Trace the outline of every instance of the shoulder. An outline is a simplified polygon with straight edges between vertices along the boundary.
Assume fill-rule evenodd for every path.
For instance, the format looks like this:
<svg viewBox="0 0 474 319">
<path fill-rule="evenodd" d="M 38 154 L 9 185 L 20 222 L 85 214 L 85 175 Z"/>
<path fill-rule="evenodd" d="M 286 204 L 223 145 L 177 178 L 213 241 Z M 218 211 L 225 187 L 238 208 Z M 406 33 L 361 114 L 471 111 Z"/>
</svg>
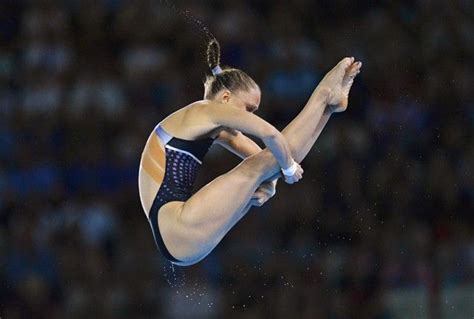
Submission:
<svg viewBox="0 0 474 319">
<path fill-rule="evenodd" d="M 217 102 L 206 100 L 194 102 L 190 107 L 187 117 L 195 119 L 200 118 L 202 123 L 206 122 L 212 129 L 209 135 L 216 139 L 223 135 L 235 135 L 239 132 L 227 126 L 232 123 L 225 119 L 231 119 L 241 112 L 238 108 L 231 105 L 226 105 Z"/>
<path fill-rule="evenodd" d="M 183 114 L 186 118 L 188 120 L 192 121 L 200 119 L 200 120 L 207 119 L 212 119 L 214 116 L 226 113 L 226 107 L 219 103 L 207 100 L 201 100 L 192 103 L 183 108 Z"/>
<path fill-rule="evenodd" d="M 161 123 L 164 124 L 172 123 L 175 125 L 180 124 L 188 125 L 193 123 L 202 121 L 205 116 L 207 112 L 207 105 L 206 101 L 195 101 L 185 106 L 180 108 L 166 117 Z"/>
<path fill-rule="evenodd" d="M 160 124 L 167 132 L 176 137 L 187 140 L 193 140 L 205 137 L 215 138 L 218 135 L 220 127 L 214 123 L 209 115 L 212 110 L 212 104 L 214 104 L 204 100 L 202 101 L 197 101 L 189 104 L 173 113 L 163 120 Z"/>
</svg>

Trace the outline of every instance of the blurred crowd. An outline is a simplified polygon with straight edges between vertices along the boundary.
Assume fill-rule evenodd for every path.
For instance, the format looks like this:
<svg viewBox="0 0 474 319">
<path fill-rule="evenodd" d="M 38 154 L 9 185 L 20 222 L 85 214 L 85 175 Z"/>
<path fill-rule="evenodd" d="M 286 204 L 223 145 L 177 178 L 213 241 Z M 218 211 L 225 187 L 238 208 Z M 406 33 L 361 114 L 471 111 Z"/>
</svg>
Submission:
<svg viewBox="0 0 474 319">
<path fill-rule="evenodd" d="M 372 1 L 296 0 L 214 1 L 104 0 L 2 0 L 0 10 L 0 318 L 208 318 L 394 318 L 387 296 L 396 289 L 410 288 L 426 290 L 428 313 L 439 313 L 443 288 L 474 284 L 474 142 L 474 31 L 474 2 L 463 0 Z M 261 208 L 253 209 L 203 262 L 188 268 L 173 267 L 158 253 L 138 197 L 137 176 L 140 153 L 151 130 L 167 114 L 203 96 L 203 79 L 208 69 L 205 59 L 206 27 L 219 39 L 222 49 L 222 63 L 246 70 L 262 87 L 262 102 L 258 114 L 281 129 L 298 113 L 323 75 L 344 56 L 354 56 L 364 62 L 363 73 L 356 79 L 347 112 L 334 115 L 304 163 L 304 180 L 292 186 L 279 182 L 276 196 Z M 201 170 L 197 188 L 238 164 L 238 159 L 214 145 Z"/>
</svg>

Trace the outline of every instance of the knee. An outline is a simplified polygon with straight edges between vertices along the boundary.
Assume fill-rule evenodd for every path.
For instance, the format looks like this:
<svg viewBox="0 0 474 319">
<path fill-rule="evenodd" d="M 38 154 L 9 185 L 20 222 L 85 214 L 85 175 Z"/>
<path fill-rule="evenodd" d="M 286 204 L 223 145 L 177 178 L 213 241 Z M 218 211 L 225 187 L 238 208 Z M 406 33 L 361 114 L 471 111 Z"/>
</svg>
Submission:
<svg viewBox="0 0 474 319">
<path fill-rule="evenodd" d="M 267 175 L 272 175 L 276 172 L 274 168 L 279 166 L 278 165 L 273 155 L 269 150 L 266 149 L 262 151 L 249 157 L 242 161 L 240 165 L 241 171 L 248 177 L 257 179 L 266 178 Z"/>
<path fill-rule="evenodd" d="M 242 182 L 244 183 L 248 181 L 248 179 L 250 179 L 254 180 L 258 179 L 261 174 L 260 170 L 257 167 L 252 160 L 246 159 L 236 168 L 237 174 L 234 175 L 238 175 L 242 178 Z"/>
</svg>

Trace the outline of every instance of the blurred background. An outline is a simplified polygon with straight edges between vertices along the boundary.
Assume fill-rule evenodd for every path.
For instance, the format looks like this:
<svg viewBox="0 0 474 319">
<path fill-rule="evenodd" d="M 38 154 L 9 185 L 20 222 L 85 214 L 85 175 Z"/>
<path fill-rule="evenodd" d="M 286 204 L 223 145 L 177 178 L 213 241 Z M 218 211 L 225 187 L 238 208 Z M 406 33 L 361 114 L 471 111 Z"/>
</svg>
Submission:
<svg viewBox="0 0 474 319">
<path fill-rule="evenodd" d="M 474 2 L 469 0 L 367 1 L 324 0 L 180 1 L 166 3 L 155 0 L 0 0 L 0 318 L 347 318 L 472 318 L 474 294 L 474 141 Z M 196 18 L 203 22 L 222 44 L 222 63 L 246 70 L 260 85 L 264 94 L 258 114 L 281 129 L 298 113 L 323 75 L 344 56 L 355 56 L 365 64 L 352 90 L 348 111 L 333 116 L 304 164 L 305 179 L 292 187 L 279 183 L 276 196 L 262 208 L 253 209 L 204 261 L 188 268 L 172 267 L 156 250 L 149 226 L 138 200 L 137 175 L 140 154 L 150 131 L 167 114 L 203 96 L 206 39 Z M 201 171 L 197 188 L 238 164 L 238 159 L 214 145 Z"/>
</svg>

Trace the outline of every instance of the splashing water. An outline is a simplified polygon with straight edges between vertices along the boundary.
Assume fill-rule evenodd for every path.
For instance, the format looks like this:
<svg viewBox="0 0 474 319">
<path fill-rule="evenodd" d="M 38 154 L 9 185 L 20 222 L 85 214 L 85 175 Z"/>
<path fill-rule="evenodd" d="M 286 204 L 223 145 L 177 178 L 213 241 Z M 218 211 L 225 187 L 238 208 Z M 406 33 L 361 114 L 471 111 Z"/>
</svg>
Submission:
<svg viewBox="0 0 474 319">
<path fill-rule="evenodd" d="M 185 286 L 186 285 L 186 281 L 185 272 L 181 270 L 180 269 L 180 268 L 175 269 L 174 265 L 172 263 L 168 263 L 170 264 L 163 266 L 163 274 L 166 281 L 172 289 L 173 288 L 181 288 Z"/>
<path fill-rule="evenodd" d="M 184 9 L 180 9 L 176 6 L 174 2 L 169 0 L 160 0 L 160 3 L 164 4 L 168 8 L 176 14 L 182 17 L 184 21 L 190 26 L 190 31 L 199 36 L 204 37 L 203 41 L 207 44 L 209 40 L 215 38 L 211 31 L 209 29 L 202 21 L 191 14 L 189 10 Z M 200 32 L 196 32 L 196 30 L 199 31 Z"/>
</svg>

